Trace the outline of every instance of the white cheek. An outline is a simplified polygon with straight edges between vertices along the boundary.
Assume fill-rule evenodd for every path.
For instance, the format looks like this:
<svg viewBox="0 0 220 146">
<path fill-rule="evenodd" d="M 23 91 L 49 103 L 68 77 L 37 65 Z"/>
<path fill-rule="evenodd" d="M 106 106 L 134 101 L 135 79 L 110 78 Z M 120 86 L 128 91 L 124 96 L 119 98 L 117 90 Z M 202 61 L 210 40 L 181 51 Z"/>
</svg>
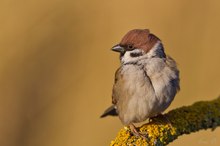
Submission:
<svg viewBox="0 0 220 146">
<path fill-rule="evenodd" d="M 131 53 L 145 53 L 143 51 L 139 49 L 134 49 L 136 50 L 128 51 L 124 54 L 124 55 L 121 60 L 122 63 L 135 62 L 136 62 L 142 58 L 144 56 L 132 57 L 131 58 Z"/>
</svg>

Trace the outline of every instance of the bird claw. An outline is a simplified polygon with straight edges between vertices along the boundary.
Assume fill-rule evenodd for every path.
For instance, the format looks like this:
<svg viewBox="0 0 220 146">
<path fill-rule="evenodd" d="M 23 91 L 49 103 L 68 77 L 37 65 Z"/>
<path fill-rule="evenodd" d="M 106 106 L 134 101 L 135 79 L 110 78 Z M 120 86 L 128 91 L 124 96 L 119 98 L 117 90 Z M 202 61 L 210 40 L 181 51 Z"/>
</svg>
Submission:
<svg viewBox="0 0 220 146">
<path fill-rule="evenodd" d="M 133 134 L 135 136 L 140 137 L 144 139 L 147 139 L 147 132 L 138 132 L 137 128 L 132 124 L 129 125 L 132 135 Z"/>
</svg>

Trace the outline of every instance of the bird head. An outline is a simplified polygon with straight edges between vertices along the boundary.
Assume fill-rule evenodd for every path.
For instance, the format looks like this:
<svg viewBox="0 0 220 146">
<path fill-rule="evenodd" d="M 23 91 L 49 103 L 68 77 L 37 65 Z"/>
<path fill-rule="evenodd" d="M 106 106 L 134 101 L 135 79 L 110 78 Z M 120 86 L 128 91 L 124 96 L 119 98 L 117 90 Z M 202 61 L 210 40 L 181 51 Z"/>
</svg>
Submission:
<svg viewBox="0 0 220 146">
<path fill-rule="evenodd" d="M 119 44 L 116 45 L 112 47 L 112 50 L 120 53 L 120 59 L 122 63 L 129 63 L 136 62 L 145 58 L 148 58 L 159 55 L 157 56 L 161 57 L 165 56 L 165 53 L 164 53 L 162 44 L 159 38 L 153 34 L 152 35 L 148 29 L 135 29 L 130 31 L 129 31 L 122 39 Z"/>
</svg>

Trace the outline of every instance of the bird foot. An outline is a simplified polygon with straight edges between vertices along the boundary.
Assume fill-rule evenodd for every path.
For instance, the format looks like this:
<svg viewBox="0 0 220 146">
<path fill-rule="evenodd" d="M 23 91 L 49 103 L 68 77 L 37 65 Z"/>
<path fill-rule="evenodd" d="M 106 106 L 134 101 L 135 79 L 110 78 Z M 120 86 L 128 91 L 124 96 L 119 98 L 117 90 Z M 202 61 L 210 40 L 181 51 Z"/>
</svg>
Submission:
<svg viewBox="0 0 220 146">
<path fill-rule="evenodd" d="M 144 139 L 147 139 L 147 133 L 146 132 L 142 133 L 144 132 L 138 132 L 137 128 L 133 125 L 135 124 L 130 124 L 129 126 L 132 134 L 138 137 L 140 137 Z"/>
</svg>

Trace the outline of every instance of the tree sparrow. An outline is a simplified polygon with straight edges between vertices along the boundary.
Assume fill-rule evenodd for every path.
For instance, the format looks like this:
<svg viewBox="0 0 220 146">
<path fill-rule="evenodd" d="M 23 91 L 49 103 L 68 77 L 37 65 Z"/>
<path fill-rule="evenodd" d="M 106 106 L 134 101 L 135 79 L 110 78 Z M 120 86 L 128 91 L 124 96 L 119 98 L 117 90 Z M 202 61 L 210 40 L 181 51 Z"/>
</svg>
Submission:
<svg viewBox="0 0 220 146">
<path fill-rule="evenodd" d="M 101 117 L 104 117 L 108 115 L 118 115 L 121 121 L 125 126 L 129 126 L 133 134 L 141 136 L 135 127 L 133 123 L 136 123 L 144 121 L 149 118 L 154 117 L 163 112 L 170 105 L 179 89 L 179 71 L 174 60 L 170 57 L 165 54 L 163 45 L 159 38 L 153 34 L 152 35 L 148 29 L 135 29 L 130 31 L 122 38 L 121 42 L 113 47 L 112 50 L 120 53 L 120 57 L 121 65 L 117 70 L 115 74 L 115 82 L 113 86 L 112 99 L 113 105 L 106 110 Z"/>
</svg>

